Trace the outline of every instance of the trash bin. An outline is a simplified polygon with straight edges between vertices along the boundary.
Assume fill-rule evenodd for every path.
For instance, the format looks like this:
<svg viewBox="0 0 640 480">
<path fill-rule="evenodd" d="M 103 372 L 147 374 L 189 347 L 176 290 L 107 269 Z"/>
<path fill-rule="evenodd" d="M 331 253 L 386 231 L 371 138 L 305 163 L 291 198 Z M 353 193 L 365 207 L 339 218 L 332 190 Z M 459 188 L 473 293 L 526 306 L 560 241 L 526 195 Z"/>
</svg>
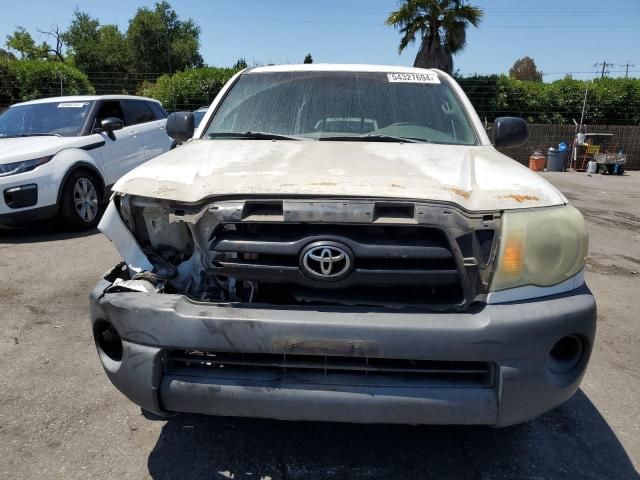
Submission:
<svg viewBox="0 0 640 480">
<path fill-rule="evenodd" d="M 544 171 L 546 159 L 540 151 L 535 151 L 529 158 L 529 168 L 534 171 Z"/>
<path fill-rule="evenodd" d="M 564 151 L 552 149 L 549 149 L 547 156 L 547 171 L 551 171 L 560 172 L 565 170 L 568 157 L 568 151 Z"/>
</svg>

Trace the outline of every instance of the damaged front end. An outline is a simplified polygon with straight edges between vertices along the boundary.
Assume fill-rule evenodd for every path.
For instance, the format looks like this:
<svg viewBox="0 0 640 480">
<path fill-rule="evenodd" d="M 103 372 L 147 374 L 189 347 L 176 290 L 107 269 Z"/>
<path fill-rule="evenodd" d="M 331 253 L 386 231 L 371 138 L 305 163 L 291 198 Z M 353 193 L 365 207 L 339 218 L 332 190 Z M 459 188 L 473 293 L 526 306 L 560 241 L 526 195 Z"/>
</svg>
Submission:
<svg viewBox="0 0 640 480">
<path fill-rule="evenodd" d="M 224 199 L 197 205 L 178 205 L 173 202 L 125 195 L 115 195 L 99 227 L 114 242 L 127 267 L 107 291 L 135 291 L 182 294 L 203 302 L 280 305 L 357 306 L 461 311 L 485 299 L 492 272 L 500 223 L 500 213 L 470 214 L 448 205 L 422 202 L 357 199 L 258 199 L 242 200 Z"/>
<path fill-rule="evenodd" d="M 382 423 L 510 425 L 531 418 L 567 400 L 577 389 L 589 358 L 595 330 L 595 301 L 585 285 L 531 303 L 519 301 L 493 304 L 487 296 L 506 215 L 495 213 L 469 213 L 445 203 L 374 199 L 220 199 L 191 206 L 133 196 L 115 195 L 99 226 L 120 251 L 124 261 L 101 279 L 90 296 L 92 328 L 100 360 L 112 383 L 142 409 L 161 415 L 183 412 L 282 419 Z"/>
</svg>

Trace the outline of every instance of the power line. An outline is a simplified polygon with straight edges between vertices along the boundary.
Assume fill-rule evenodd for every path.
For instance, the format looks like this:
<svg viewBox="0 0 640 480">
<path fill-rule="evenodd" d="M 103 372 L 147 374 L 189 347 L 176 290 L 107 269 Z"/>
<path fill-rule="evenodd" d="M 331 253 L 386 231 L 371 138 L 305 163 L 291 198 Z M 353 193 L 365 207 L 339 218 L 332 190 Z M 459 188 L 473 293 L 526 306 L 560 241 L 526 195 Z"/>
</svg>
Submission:
<svg viewBox="0 0 640 480">
<path fill-rule="evenodd" d="M 295 7 L 295 9 L 308 8 L 318 8 L 336 10 L 354 10 L 360 12 L 373 12 L 388 13 L 396 7 L 394 6 L 380 5 L 376 6 L 371 4 L 370 0 L 362 0 L 362 3 L 358 3 L 354 0 L 350 0 L 348 3 L 337 0 L 306 0 L 303 3 L 298 0 L 244 0 L 233 3 L 240 6 L 244 4 L 264 5 L 287 8 Z M 522 7 L 488 7 L 483 9 L 488 16 L 556 16 L 561 15 L 601 17 L 606 16 L 625 16 L 631 13 L 640 11 L 640 7 L 624 7 L 606 12 L 586 12 L 578 11 L 574 8 L 564 7 L 548 8 Z"/>
<path fill-rule="evenodd" d="M 603 62 L 594 64 L 594 67 L 600 69 L 598 68 L 602 67 L 601 76 L 601 78 L 604 78 L 605 74 L 609 74 L 611 72 L 606 68 L 611 67 L 615 65 L 612 63 L 608 63 L 605 59 Z"/>
<path fill-rule="evenodd" d="M 625 78 L 628 78 L 629 68 L 630 67 L 634 67 L 637 65 L 633 64 L 631 64 L 628 60 L 627 63 L 619 66 L 624 66 L 625 68 Z"/>
<path fill-rule="evenodd" d="M 556 29 L 560 30 L 581 29 L 624 28 L 640 28 L 640 24 L 588 24 L 575 25 L 558 24 L 554 25 L 542 24 L 502 24 L 486 25 L 482 24 L 479 28 L 498 29 Z M 327 20 L 307 19 L 291 18 L 260 17 L 242 16 L 222 16 L 216 15 L 207 18 L 234 20 L 244 20 L 264 22 L 298 23 L 341 25 L 376 26 L 383 26 L 383 22 L 360 22 Z"/>
</svg>

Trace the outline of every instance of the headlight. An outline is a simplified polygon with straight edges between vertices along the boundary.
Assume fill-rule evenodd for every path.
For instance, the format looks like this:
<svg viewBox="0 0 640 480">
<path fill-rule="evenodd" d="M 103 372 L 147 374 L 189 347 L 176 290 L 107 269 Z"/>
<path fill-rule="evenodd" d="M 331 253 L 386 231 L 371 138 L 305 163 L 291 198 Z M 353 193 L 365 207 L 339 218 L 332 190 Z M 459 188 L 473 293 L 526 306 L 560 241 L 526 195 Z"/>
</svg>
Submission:
<svg viewBox="0 0 640 480">
<path fill-rule="evenodd" d="M 585 222 L 580 212 L 573 206 L 556 207 L 517 211 L 506 211 L 503 217 L 501 237 L 496 270 L 492 281 L 491 292 L 528 285 L 545 287 L 558 284 L 572 277 L 581 271 L 585 266 L 588 246 L 588 236 Z"/>
<path fill-rule="evenodd" d="M 32 170 L 39 166 L 48 162 L 53 158 L 53 155 L 30 160 L 17 162 L 6 164 L 0 164 L 0 177 L 4 177 L 21 173 L 27 172 Z"/>
</svg>

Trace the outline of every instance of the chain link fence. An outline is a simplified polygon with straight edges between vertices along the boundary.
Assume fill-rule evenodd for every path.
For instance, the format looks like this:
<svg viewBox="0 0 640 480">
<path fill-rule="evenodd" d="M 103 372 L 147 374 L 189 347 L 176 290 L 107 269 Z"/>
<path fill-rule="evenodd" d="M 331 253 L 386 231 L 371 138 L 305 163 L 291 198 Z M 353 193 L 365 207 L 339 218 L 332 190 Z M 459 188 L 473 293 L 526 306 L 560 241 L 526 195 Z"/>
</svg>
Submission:
<svg viewBox="0 0 640 480">
<path fill-rule="evenodd" d="M 35 78 L 26 78 L 28 89 L 11 78 L 0 74 L 0 110 L 22 100 L 27 99 L 86 93 L 148 95 L 161 100 L 168 111 L 183 110 L 195 110 L 210 103 L 235 70 L 211 68 L 181 72 L 172 77 L 155 73 L 86 72 L 90 85 L 81 85 L 64 75 Z M 573 141 L 576 129 L 571 120 L 580 120 L 585 93 L 574 88 L 569 92 L 565 91 L 561 99 L 554 90 L 541 95 L 539 87 L 518 83 L 511 84 L 501 76 L 498 82 L 494 77 L 460 79 L 461 84 L 481 118 L 489 126 L 496 116 L 521 116 L 530 122 L 530 137 L 525 145 L 515 148 L 506 149 L 502 152 L 527 166 L 529 156 L 536 150 L 546 151 L 549 147 L 556 147 L 561 141 L 569 144 Z M 615 152 L 621 150 L 628 155 L 627 169 L 640 169 L 640 90 L 629 83 L 626 87 L 626 98 L 621 100 L 619 93 L 603 91 L 593 92 L 588 96 L 585 118 L 588 133 L 612 133 Z M 606 118 L 612 121 L 608 124 L 589 124 L 593 118 Z M 21 92 L 28 91 L 28 98 L 21 97 Z"/>
<path fill-rule="evenodd" d="M 501 149 L 502 153 L 525 165 L 529 165 L 529 158 L 535 150 L 539 150 L 545 154 L 550 147 L 558 148 L 558 143 L 563 142 L 569 145 L 574 139 L 576 129 L 575 125 L 559 125 L 529 124 L 529 139 L 524 145 L 513 148 Z M 629 170 L 640 170 L 640 126 L 608 125 L 586 125 L 586 133 L 598 133 L 613 134 L 612 142 L 609 149 L 612 153 L 622 150 L 627 156 L 627 163 L 624 167 Z M 577 165 L 581 164 L 580 157 Z"/>
</svg>

